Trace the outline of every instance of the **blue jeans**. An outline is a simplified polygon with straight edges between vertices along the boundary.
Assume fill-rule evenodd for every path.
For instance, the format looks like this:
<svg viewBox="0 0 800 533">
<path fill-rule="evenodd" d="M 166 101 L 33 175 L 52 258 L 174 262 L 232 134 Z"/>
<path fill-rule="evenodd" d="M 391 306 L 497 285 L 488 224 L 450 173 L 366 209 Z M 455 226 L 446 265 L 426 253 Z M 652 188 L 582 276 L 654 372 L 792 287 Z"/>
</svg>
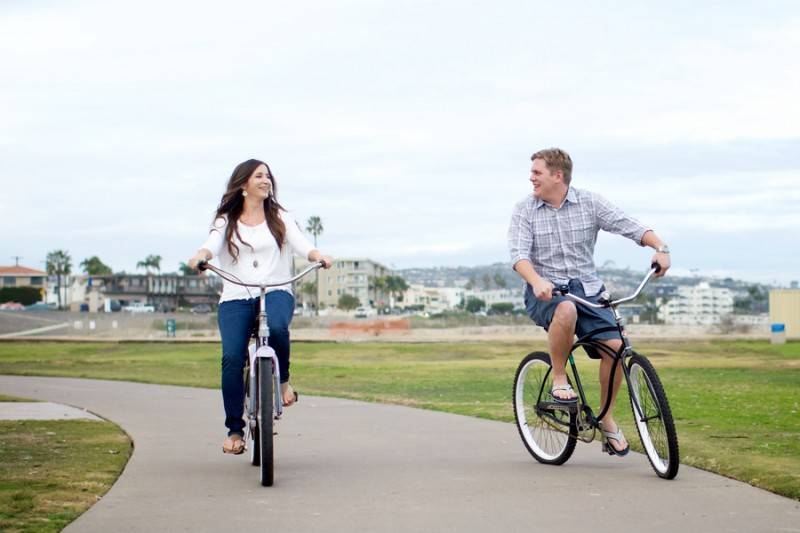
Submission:
<svg viewBox="0 0 800 533">
<path fill-rule="evenodd" d="M 228 435 L 235 433 L 243 435 L 245 424 L 243 419 L 244 397 L 243 370 L 248 357 L 248 346 L 256 324 L 259 308 L 258 297 L 247 300 L 234 300 L 221 303 L 218 312 L 218 321 L 222 342 L 222 362 L 221 383 Z M 279 361 L 281 383 L 288 382 L 289 376 L 290 342 L 289 329 L 295 305 L 294 297 L 288 291 L 274 290 L 266 294 L 265 301 L 269 330 L 268 344 L 275 351 Z"/>
</svg>

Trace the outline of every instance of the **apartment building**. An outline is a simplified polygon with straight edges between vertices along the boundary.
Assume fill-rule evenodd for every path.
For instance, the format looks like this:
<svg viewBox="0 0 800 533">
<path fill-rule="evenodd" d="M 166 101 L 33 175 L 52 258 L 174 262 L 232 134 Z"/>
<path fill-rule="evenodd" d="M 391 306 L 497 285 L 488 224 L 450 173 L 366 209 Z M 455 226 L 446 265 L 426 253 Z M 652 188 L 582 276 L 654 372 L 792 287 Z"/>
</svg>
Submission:
<svg viewBox="0 0 800 533">
<path fill-rule="evenodd" d="M 374 288 L 374 279 L 391 275 L 391 270 L 379 263 L 367 258 L 344 258 L 336 260 L 330 269 L 318 271 L 319 283 L 317 289 L 317 297 L 321 308 L 327 308 L 336 307 L 341 296 L 347 294 L 358 298 L 360 305 L 378 308 L 389 307 L 389 291 Z M 295 260 L 295 270 L 298 271 L 306 266 L 309 262 Z M 305 297 L 297 286 L 295 291 L 298 302 L 302 302 Z M 314 281 L 314 276 L 311 275 L 301 283 Z"/>
<path fill-rule="evenodd" d="M 693 325 L 697 324 L 706 325 L 719 324 L 722 318 L 733 313 L 733 292 L 727 288 L 711 287 L 706 281 L 693 286 L 679 286 L 676 291 L 671 297 L 660 309 L 660 317 L 668 324 L 674 324 Z"/>
<path fill-rule="evenodd" d="M 199 304 L 207 304 L 216 307 L 221 289 L 221 280 L 215 276 L 205 275 L 194 275 L 186 276 L 174 274 L 114 274 L 110 275 L 90 276 L 86 275 L 70 276 L 63 286 L 62 305 L 73 311 L 79 311 L 84 303 L 90 313 L 107 309 L 106 301 L 114 300 L 123 306 L 134 304 L 149 304 L 160 310 L 173 310 L 181 306 L 190 307 Z M 46 300 L 50 303 L 57 303 L 57 296 L 54 285 Z"/>
</svg>

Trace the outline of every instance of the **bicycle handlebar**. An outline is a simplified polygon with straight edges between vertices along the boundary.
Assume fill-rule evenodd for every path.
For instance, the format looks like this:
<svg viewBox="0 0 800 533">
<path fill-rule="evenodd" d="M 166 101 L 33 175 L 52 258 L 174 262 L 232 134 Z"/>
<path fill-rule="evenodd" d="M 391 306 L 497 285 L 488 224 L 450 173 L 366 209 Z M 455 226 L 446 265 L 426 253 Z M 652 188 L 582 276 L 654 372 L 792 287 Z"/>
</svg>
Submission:
<svg viewBox="0 0 800 533">
<path fill-rule="evenodd" d="M 230 282 L 244 287 L 265 288 L 285 285 L 296 281 L 311 272 L 324 266 L 324 262 L 320 261 L 314 262 L 301 272 L 290 279 L 278 282 L 261 284 L 251 284 L 242 282 L 231 278 L 234 276 L 204 260 L 197 263 L 197 269 L 201 271 L 210 270 L 214 272 L 222 278 Z"/>
<path fill-rule="evenodd" d="M 646 284 L 648 283 L 653 275 L 660 272 L 661 268 L 659 264 L 655 262 L 651 264 L 651 268 L 632 295 L 612 301 L 608 292 L 604 292 L 599 299 L 600 303 L 591 302 L 570 293 L 568 285 L 562 285 L 553 290 L 553 295 L 561 295 L 588 307 L 596 308 L 600 309 L 610 307 L 615 307 L 633 300 L 637 298 Z"/>
</svg>

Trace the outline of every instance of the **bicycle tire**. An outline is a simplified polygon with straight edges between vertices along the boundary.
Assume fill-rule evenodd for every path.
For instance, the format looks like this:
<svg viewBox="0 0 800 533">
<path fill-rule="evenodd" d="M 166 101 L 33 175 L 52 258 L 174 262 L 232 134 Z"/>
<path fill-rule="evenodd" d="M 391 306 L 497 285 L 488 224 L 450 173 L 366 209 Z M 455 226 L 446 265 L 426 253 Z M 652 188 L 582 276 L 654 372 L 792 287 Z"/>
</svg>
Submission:
<svg viewBox="0 0 800 533">
<path fill-rule="evenodd" d="M 576 445 L 577 429 L 575 412 L 553 411 L 547 418 L 537 410 L 537 405 L 551 389 L 552 385 L 550 355 L 544 352 L 531 352 L 519 364 L 514 380 L 513 399 L 515 417 L 519 433 L 525 446 L 531 455 L 540 463 L 554 465 L 564 464 L 572 455 Z M 564 430 L 554 429 L 559 425 L 563 426 Z"/>
<path fill-rule="evenodd" d="M 262 486 L 272 486 L 274 481 L 273 428 L 274 418 L 273 414 L 274 388 L 272 365 L 272 361 L 268 359 L 262 359 L 257 362 L 258 386 L 257 426 L 260 460 L 260 481 Z"/>
<path fill-rule="evenodd" d="M 635 424 L 650 464 L 658 476 L 665 479 L 672 479 L 676 477 L 679 466 L 679 445 L 672 415 L 663 386 L 653 366 L 645 356 L 634 352 L 628 363 L 629 383 L 629 396 Z M 634 401 L 634 395 L 643 412 L 643 418 L 639 417 Z"/>
<path fill-rule="evenodd" d="M 248 421 L 246 428 L 246 446 L 250 453 L 250 461 L 252 466 L 260 466 L 260 447 L 258 427 L 257 421 L 253 422 L 248 414 Z M 245 369 L 244 389 L 245 391 L 245 405 L 244 412 L 248 413 L 248 409 L 250 404 L 250 382 L 249 365 Z"/>
</svg>

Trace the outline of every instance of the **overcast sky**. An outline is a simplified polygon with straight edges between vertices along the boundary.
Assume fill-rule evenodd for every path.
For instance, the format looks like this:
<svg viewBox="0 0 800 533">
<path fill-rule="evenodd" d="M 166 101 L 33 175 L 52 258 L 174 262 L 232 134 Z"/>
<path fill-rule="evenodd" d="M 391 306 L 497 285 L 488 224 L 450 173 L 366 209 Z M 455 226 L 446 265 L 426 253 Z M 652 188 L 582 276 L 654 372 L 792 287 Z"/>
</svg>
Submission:
<svg viewBox="0 0 800 533">
<path fill-rule="evenodd" d="M 508 260 L 506 233 L 513 204 L 529 193 L 530 154 L 541 148 L 558 145 L 571 153 L 574 163 L 573 186 L 595 190 L 657 231 L 672 247 L 675 272 L 701 272 L 783 284 L 800 278 L 800 8 L 797 2 L 586 2 L 582 7 L 564 7 L 555 2 L 382 1 L 218 2 L 5 0 L 0 6 L 0 206 L 5 224 L 0 236 L 0 264 L 13 264 L 12 256 L 21 255 L 23 265 L 41 269 L 48 250 L 68 249 L 75 265 L 94 254 L 116 270 L 131 270 L 148 254 L 161 254 L 163 271 L 174 270 L 202 244 L 212 215 L 235 164 L 253 157 L 269 162 L 278 181 L 279 198 L 303 226 L 310 215 L 321 216 L 325 229 L 319 248 L 335 257 L 368 257 L 394 267 L 485 264 Z M 644 270 L 652 254 L 619 237 L 604 235 L 597 241 L 596 260 Z"/>
</svg>

